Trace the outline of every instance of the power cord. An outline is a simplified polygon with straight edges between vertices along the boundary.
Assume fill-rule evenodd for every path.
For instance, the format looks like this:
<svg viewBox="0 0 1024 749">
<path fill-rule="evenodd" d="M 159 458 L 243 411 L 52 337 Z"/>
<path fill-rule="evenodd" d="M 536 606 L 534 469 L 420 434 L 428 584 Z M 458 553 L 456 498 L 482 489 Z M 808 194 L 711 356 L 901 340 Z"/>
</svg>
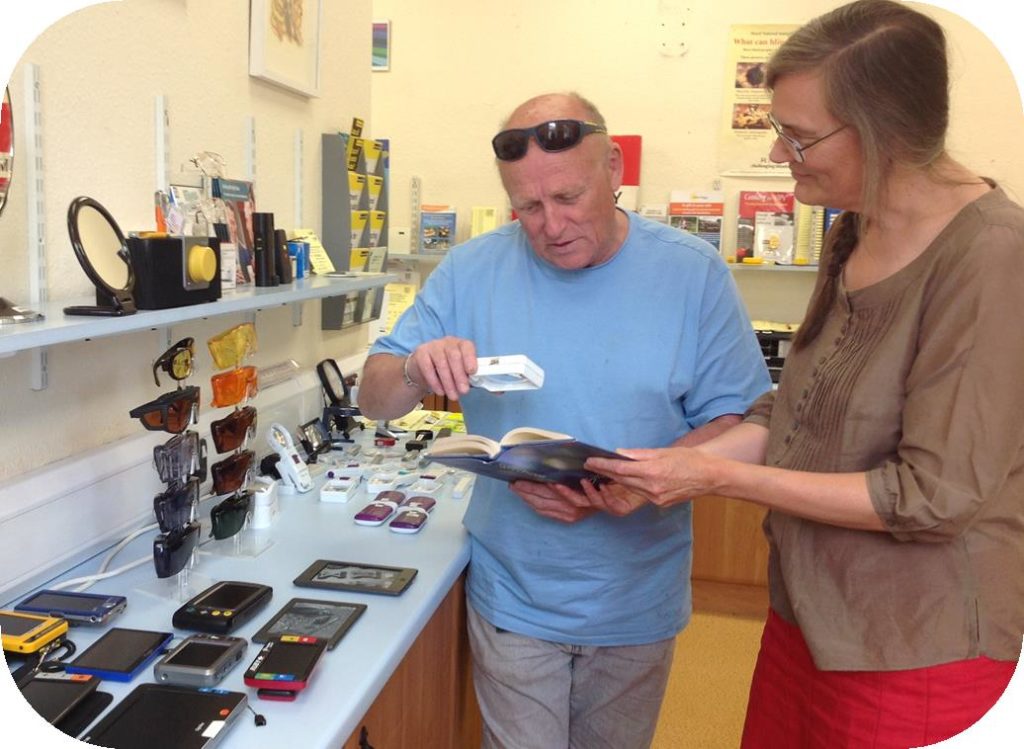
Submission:
<svg viewBox="0 0 1024 749">
<path fill-rule="evenodd" d="M 247 702 L 246 707 L 249 711 L 253 713 L 254 717 L 254 722 L 257 727 L 265 726 L 267 722 L 265 716 L 256 712 Z"/>
</svg>

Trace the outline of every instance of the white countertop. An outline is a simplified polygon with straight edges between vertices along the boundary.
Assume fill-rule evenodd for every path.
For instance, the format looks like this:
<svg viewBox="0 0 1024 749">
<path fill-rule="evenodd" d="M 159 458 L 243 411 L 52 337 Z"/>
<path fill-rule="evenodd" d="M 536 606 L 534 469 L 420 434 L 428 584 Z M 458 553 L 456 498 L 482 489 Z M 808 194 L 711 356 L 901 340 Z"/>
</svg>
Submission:
<svg viewBox="0 0 1024 749">
<path fill-rule="evenodd" d="M 248 710 L 219 745 L 228 749 L 249 749 L 256 746 L 329 747 L 336 748 L 347 740 L 465 567 L 469 557 L 468 537 L 461 523 L 469 497 L 454 500 L 450 495 L 456 476 L 448 475 L 427 524 L 417 535 L 391 533 L 386 526 L 368 527 L 354 524 L 352 517 L 366 504 L 365 483 L 351 502 L 340 504 L 319 502 L 319 479 L 314 490 L 306 495 L 282 495 L 281 511 L 272 527 L 260 532 L 274 543 L 257 557 L 233 557 L 201 553 L 191 574 L 209 581 L 232 580 L 262 583 L 274 587 L 271 601 L 233 635 L 248 639 L 284 605 L 294 597 L 364 603 L 368 608 L 338 644 L 323 657 L 308 686 L 293 703 L 258 700 L 254 689 L 244 686 L 242 674 L 262 646 L 250 642 L 244 658 L 217 687 L 246 694 L 253 709 L 266 716 L 267 724 L 258 728 Z M 291 581 L 318 559 L 334 560 L 416 568 L 419 574 L 400 597 L 296 587 Z M 87 592 L 127 595 L 127 609 L 108 626 L 171 631 L 171 616 L 181 603 L 175 598 L 159 598 L 150 591 L 157 581 L 151 564 L 145 564 L 117 577 L 96 583 Z M 104 681 L 99 690 L 114 694 L 114 701 L 103 716 L 138 684 L 154 680 L 151 666 L 131 683 Z M 111 564 L 112 569 L 150 553 L 154 531 L 135 540 Z M 109 628 L 74 627 L 68 634 L 80 652 Z M 79 566 L 60 579 L 90 574 L 99 563 L 99 559 Z M 215 501 L 202 502 L 204 517 Z M 217 544 L 229 552 L 234 543 L 226 541 Z M 173 630 L 179 638 L 190 633 Z M 436 466 L 420 471 L 433 473 Z"/>
</svg>

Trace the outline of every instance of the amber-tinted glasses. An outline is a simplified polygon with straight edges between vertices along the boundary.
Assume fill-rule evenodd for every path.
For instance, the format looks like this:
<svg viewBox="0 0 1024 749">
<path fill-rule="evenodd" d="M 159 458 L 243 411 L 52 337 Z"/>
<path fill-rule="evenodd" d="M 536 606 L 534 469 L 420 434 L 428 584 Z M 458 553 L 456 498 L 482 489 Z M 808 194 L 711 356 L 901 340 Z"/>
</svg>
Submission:
<svg viewBox="0 0 1024 749">
<path fill-rule="evenodd" d="M 213 395 L 211 406 L 219 408 L 236 405 L 258 394 L 258 369 L 254 366 L 243 366 L 211 376 L 211 387 Z"/>
<path fill-rule="evenodd" d="M 243 446 L 255 433 L 257 426 L 257 409 L 251 405 L 231 412 L 228 416 L 211 422 L 211 435 L 215 449 L 219 453 L 230 452 Z"/>
<path fill-rule="evenodd" d="M 179 434 L 189 426 L 198 415 L 200 389 L 196 386 L 189 386 L 162 395 L 156 399 L 133 409 L 128 413 L 131 417 L 138 418 L 147 430 L 162 431 Z"/>
<path fill-rule="evenodd" d="M 243 488 L 254 473 L 254 465 L 255 455 L 253 451 L 247 450 L 232 455 L 212 465 L 210 471 L 213 481 L 212 493 L 216 495 L 230 494 Z"/>
<path fill-rule="evenodd" d="M 160 386 L 158 371 L 162 370 L 175 381 L 180 381 L 189 377 L 193 372 L 194 346 L 194 338 L 188 337 L 176 343 L 159 356 L 153 365 L 153 374 L 156 385 Z"/>
<path fill-rule="evenodd" d="M 225 369 L 239 366 L 246 358 L 257 351 L 257 339 L 254 325 L 250 323 L 242 323 L 212 337 L 207 342 L 210 353 L 218 369 Z"/>
</svg>

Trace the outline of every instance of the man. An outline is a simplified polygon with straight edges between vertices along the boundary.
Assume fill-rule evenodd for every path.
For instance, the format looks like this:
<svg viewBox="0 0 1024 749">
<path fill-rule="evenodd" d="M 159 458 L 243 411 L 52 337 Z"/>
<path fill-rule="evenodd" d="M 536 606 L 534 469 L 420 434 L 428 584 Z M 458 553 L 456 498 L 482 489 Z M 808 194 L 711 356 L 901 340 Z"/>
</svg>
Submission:
<svg viewBox="0 0 1024 749">
<path fill-rule="evenodd" d="M 710 244 L 616 208 L 614 199 L 622 178 L 622 156 L 594 105 L 575 94 L 548 94 L 531 99 L 517 108 L 493 142 L 501 178 L 519 220 L 450 250 L 391 334 L 376 341 L 366 364 L 358 401 L 364 414 L 377 419 L 405 414 L 429 391 L 461 401 L 469 432 L 496 438 L 518 425 L 548 428 L 603 447 L 697 444 L 737 422 L 750 401 L 770 387 L 764 360 L 727 268 Z M 567 488 L 521 481 L 510 484 L 479 477 L 464 522 L 472 541 L 467 593 L 475 685 L 484 721 L 484 746 L 523 749 L 642 747 L 650 744 L 671 663 L 674 639 L 690 614 L 691 509 L 688 503 L 663 512 L 633 496 L 630 512 L 618 517 L 592 509 L 583 494 Z M 543 389 L 496 394 L 468 387 L 478 356 L 525 354 L 546 372 Z"/>
</svg>

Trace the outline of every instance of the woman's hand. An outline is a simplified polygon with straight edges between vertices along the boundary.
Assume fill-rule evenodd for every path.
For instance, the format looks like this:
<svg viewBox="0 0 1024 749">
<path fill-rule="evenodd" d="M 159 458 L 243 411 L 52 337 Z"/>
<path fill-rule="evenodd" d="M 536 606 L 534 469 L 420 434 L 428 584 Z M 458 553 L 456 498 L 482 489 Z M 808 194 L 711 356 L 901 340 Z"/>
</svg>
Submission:
<svg viewBox="0 0 1024 749">
<path fill-rule="evenodd" d="M 620 460 L 604 458 L 591 458 L 586 461 L 585 467 L 610 479 L 623 487 L 661 507 L 667 507 L 714 491 L 713 468 L 720 458 L 693 448 L 677 447 L 658 449 L 630 449 L 617 452 L 633 460 Z M 612 489 L 613 485 L 605 484 L 596 489 L 604 501 L 614 504 L 617 500 L 619 489 Z"/>
</svg>

